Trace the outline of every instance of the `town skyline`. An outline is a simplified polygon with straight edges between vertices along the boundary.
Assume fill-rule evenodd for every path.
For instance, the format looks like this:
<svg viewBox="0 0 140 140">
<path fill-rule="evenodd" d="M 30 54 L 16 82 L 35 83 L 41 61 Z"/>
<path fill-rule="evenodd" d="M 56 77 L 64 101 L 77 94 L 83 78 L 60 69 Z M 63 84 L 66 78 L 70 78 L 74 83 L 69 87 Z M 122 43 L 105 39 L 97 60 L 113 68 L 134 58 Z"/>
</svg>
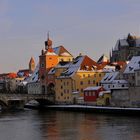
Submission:
<svg viewBox="0 0 140 140">
<path fill-rule="evenodd" d="M 47 32 L 50 31 L 50 37 L 53 42 L 53 47 L 58 47 L 56 46 L 62 45 L 68 49 L 75 57 L 80 53 L 88 55 L 97 61 L 98 59 L 103 53 L 108 55 L 110 50 L 114 47 L 118 39 L 126 37 L 130 33 L 133 35 L 140 36 L 140 20 L 138 17 L 140 13 L 139 10 L 140 2 L 137 0 L 132 1 L 130 0 L 122 0 L 114 1 L 108 0 L 104 2 L 98 1 L 97 0 L 89 1 L 82 0 L 78 1 L 74 1 L 74 0 L 67 2 L 63 0 L 59 1 L 55 0 L 53 2 L 49 0 L 47 1 L 44 0 L 40 2 L 31 0 L 30 2 L 13 0 L 11 3 L 10 0 L 2 0 L 0 3 L 0 28 L 1 32 L 0 39 L 0 53 L 1 51 L 0 60 L 0 73 L 18 71 L 19 69 L 28 68 L 28 63 L 31 57 L 35 58 L 36 64 L 38 61 L 38 57 L 44 47 L 44 42 L 47 38 Z"/>
</svg>

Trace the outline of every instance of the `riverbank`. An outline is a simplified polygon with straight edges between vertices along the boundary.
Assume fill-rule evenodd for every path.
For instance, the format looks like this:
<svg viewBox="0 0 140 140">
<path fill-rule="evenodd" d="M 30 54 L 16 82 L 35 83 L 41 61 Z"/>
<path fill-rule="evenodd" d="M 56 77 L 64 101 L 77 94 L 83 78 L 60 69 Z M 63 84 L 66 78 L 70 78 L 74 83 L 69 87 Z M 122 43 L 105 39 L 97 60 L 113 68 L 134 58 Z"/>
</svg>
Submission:
<svg viewBox="0 0 140 140">
<path fill-rule="evenodd" d="M 128 108 L 112 107 L 105 107 L 97 106 L 81 105 L 50 105 L 42 107 L 34 105 L 28 104 L 25 107 L 25 108 L 36 109 L 54 110 L 61 111 L 68 111 L 83 112 L 99 113 L 113 114 L 128 115 L 140 115 L 140 108 Z"/>
</svg>

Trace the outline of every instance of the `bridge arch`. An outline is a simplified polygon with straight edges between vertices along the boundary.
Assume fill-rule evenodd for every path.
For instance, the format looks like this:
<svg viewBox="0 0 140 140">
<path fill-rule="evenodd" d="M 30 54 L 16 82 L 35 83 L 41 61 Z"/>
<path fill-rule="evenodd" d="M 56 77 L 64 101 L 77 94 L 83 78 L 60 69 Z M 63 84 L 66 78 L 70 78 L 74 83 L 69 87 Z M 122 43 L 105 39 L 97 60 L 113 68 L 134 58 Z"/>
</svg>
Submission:
<svg viewBox="0 0 140 140">
<path fill-rule="evenodd" d="M 55 84 L 53 82 L 49 82 L 51 83 L 48 83 L 47 88 L 47 93 L 48 95 L 52 95 L 55 96 Z"/>
<path fill-rule="evenodd" d="M 2 109 L 7 109 L 8 107 L 7 103 L 1 100 L 0 101 L 0 105 Z"/>
</svg>

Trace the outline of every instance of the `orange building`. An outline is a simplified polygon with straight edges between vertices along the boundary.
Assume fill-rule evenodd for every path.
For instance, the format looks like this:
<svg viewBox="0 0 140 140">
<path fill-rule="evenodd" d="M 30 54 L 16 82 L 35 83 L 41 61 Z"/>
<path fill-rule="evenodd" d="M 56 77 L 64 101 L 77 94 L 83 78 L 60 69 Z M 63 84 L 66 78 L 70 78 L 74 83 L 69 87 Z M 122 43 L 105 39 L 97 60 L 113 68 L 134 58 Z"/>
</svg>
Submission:
<svg viewBox="0 0 140 140">
<path fill-rule="evenodd" d="M 49 35 L 48 33 L 48 38 L 46 42 L 45 40 L 45 48 L 46 49 L 42 50 L 40 57 L 39 55 L 39 77 L 41 85 L 42 91 L 42 93 L 50 93 L 48 92 L 52 89 L 54 89 L 55 84 L 54 80 L 55 78 L 54 74 L 53 76 L 49 74 L 49 70 L 50 71 L 55 67 L 57 66 L 59 62 L 65 63 L 63 62 L 69 62 L 73 60 L 73 57 L 70 52 L 67 51 L 62 45 L 54 48 L 52 48 L 52 40 L 50 40 Z"/>
<path fill-rule="evenodd" d="M 58 62 L 58 56 L 54 51 L 52 48 L 52 42 L 49 38 L 49 34 L 48 37 L 47 41 L 45 41 L 45 50 L 42 50 L 41 55 L 39 57 L 39 65 L 40 63 L 39 70 L 39 76 L 42 88 L 42 93 L 45 93 L 43 94 L 47 93 L 47 89 L 46 87 L 48 80 L 48 75 L 47 77 L 49 70 L 50 72 L 50 69 L 54 67 L 58 64 L 59 60 Z"/>
</svg>

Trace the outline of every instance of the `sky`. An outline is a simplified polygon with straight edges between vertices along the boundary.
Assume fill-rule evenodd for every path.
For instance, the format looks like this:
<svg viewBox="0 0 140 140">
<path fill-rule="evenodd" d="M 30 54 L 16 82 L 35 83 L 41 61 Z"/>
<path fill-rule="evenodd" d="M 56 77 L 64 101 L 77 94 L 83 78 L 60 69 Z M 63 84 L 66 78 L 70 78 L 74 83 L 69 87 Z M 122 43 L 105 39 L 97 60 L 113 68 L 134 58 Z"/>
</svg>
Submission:
<svg viewBox="0 0 140 140">
<path fill-rule="evenodd" d="M 12 72 L 16 72 L 20 69 L 24 69 L 28 68 L 28 63 L 31 57 L 35 58 L 36 63 L 38 63 L 38 59 L 42 49 L 44 48 L 44 42 L 47 38 L 47 32 L 50 31 L 50 37 L 53 42 L 53 47 L 58 47 L 56 46 L 62 45 L 75 57 L 81 53 L 84 55 L 87 55 L 96 61 L 103 54 L 109 55 L 110 50 L 115 46 L 116 42 L 119 38 L 124 38 L 130 33 L 133 35 L 140 36 L 140 0 L 0 0 L 0 73 Z"/>
</svg>

